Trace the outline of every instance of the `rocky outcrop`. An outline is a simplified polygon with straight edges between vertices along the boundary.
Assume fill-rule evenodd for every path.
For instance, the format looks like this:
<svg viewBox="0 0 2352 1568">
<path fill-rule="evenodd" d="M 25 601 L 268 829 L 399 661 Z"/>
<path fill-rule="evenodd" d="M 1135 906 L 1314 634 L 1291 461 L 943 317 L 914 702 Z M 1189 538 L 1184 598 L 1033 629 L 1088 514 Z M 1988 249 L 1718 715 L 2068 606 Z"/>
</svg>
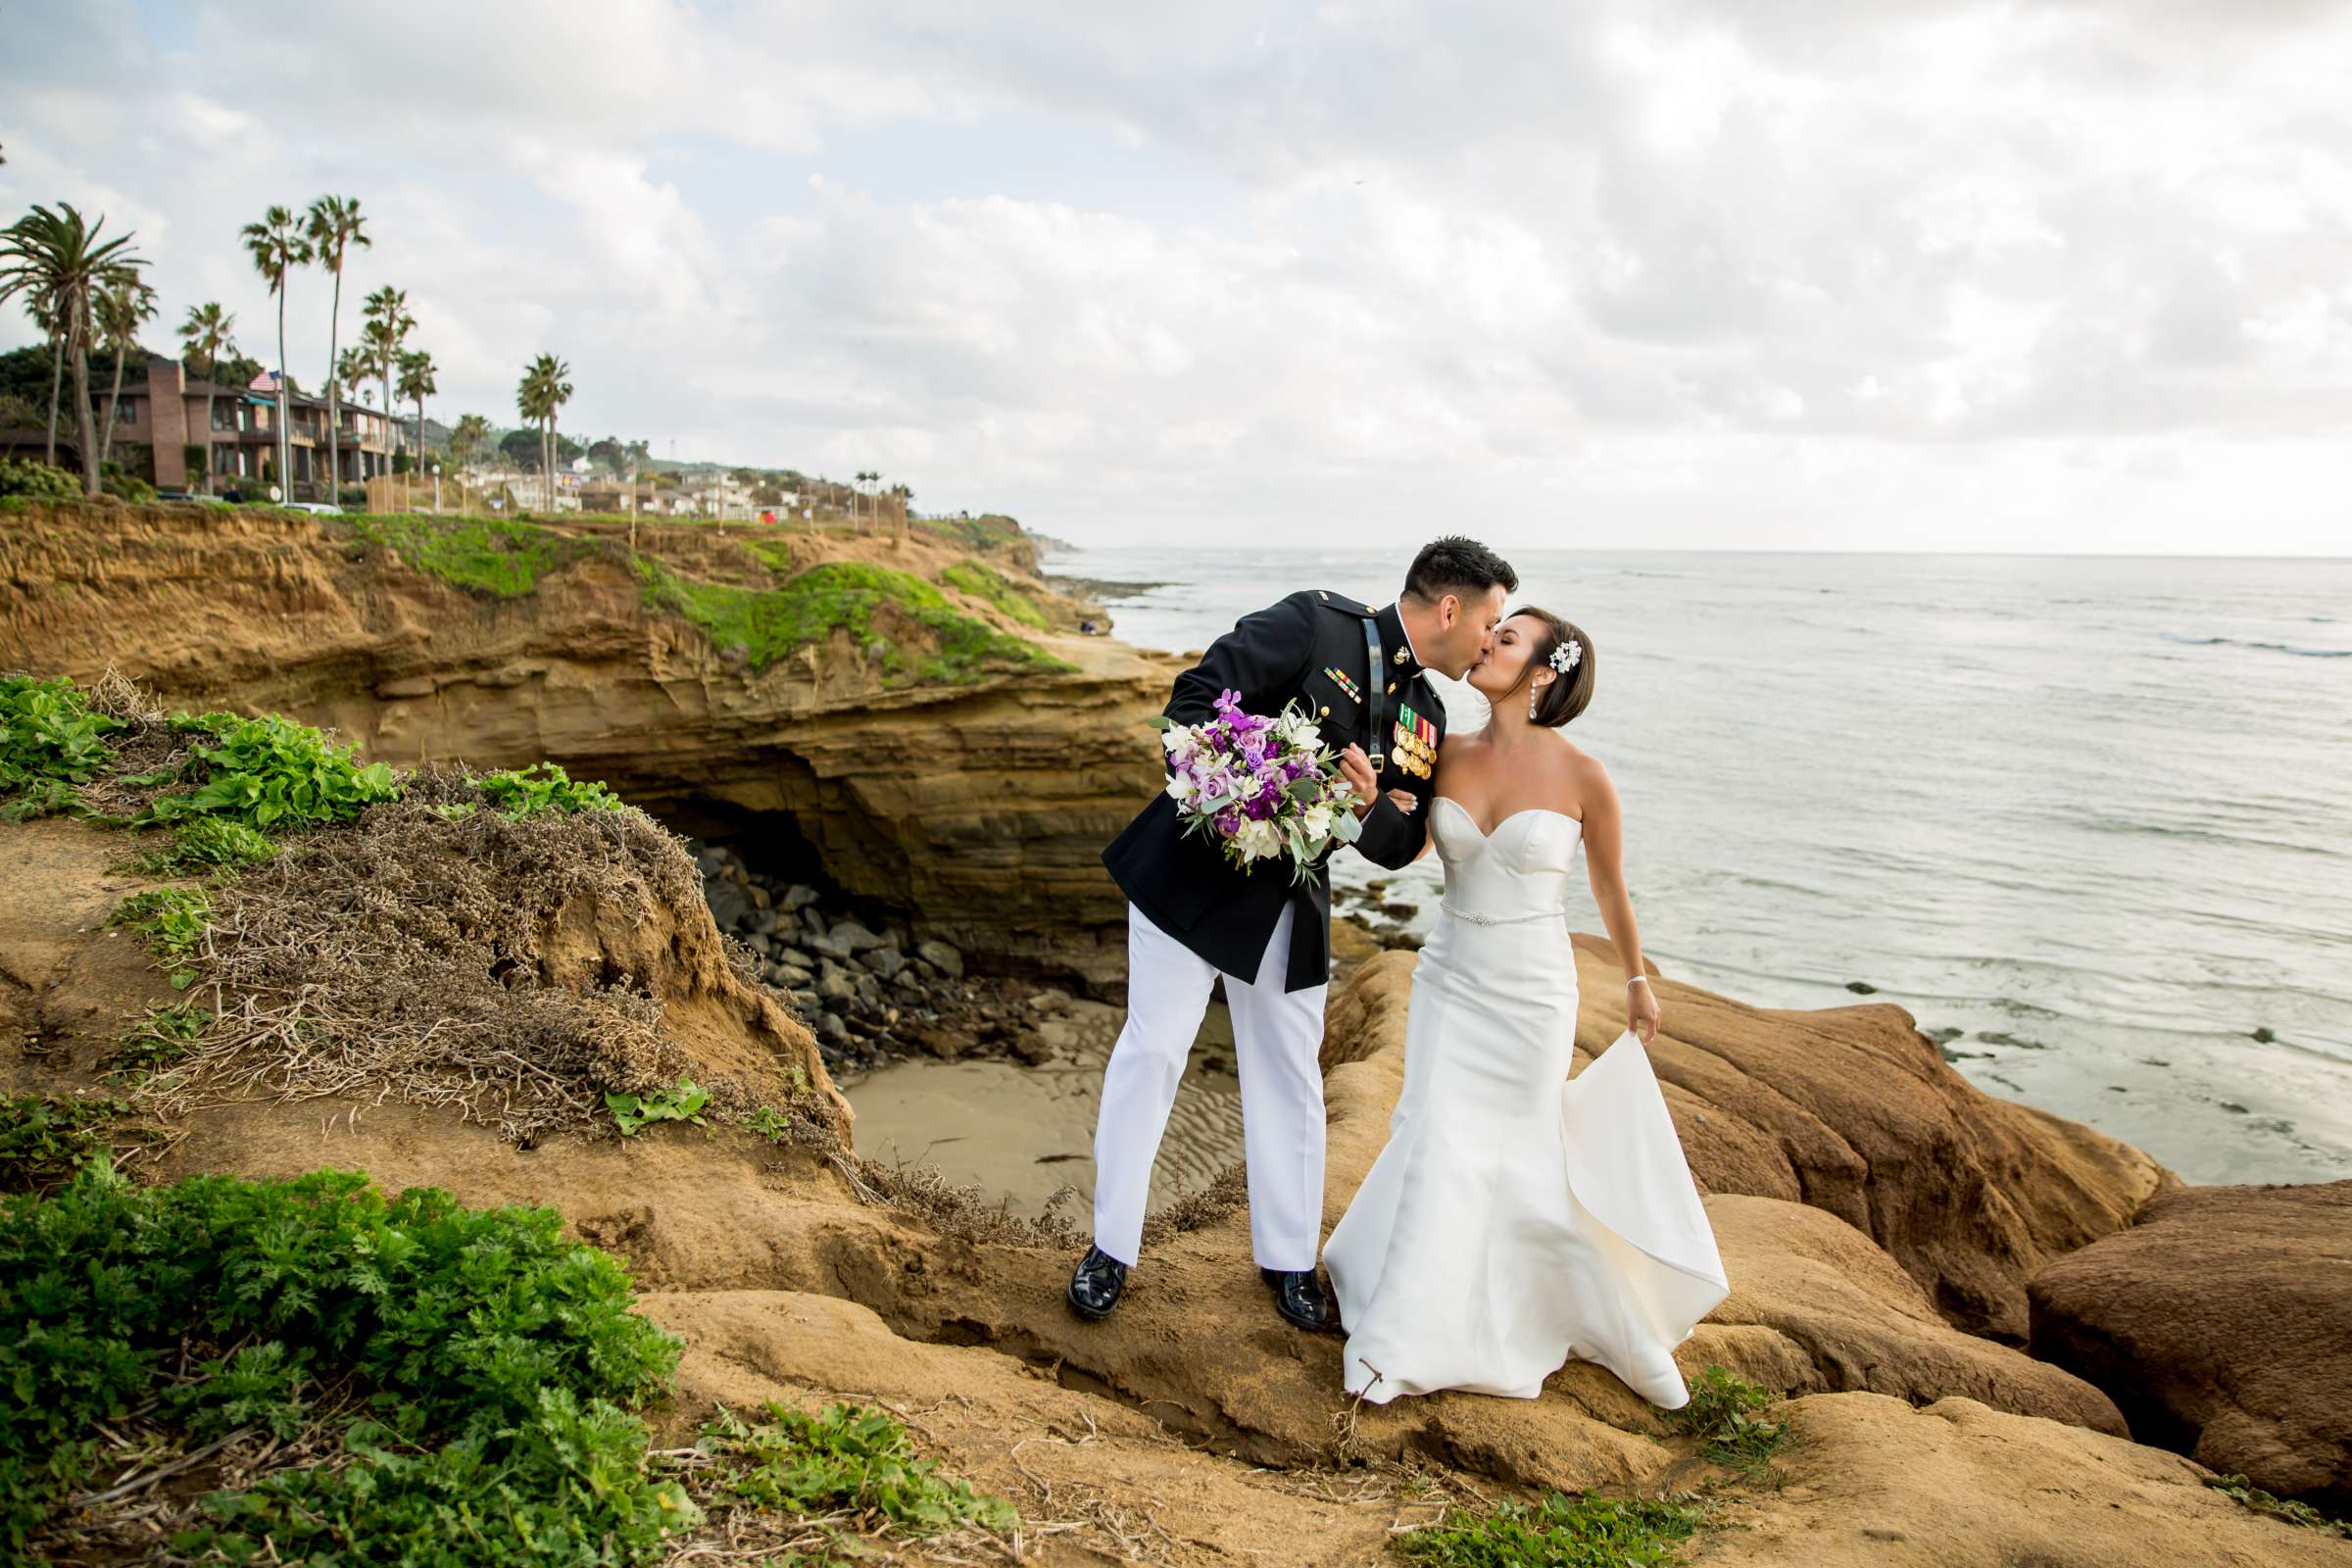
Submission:
<svg viewBox="0 0 2352 1568">
<path fill-rule="evenodd" d="M 1775 1196 L 1744 1196 L 1717 1190 L 1703 1200 L 1734 1289 L 1677 1355 L 1687 1369 L 1719 1360 L 1750 1379 L 1790 1393 L 1861 1388 L 1922 1400 L 1959 1393 L 1993 1405 L 2123 1434 L 2123 1419 L 2099 1390 L 2008 1347 L 1961 1332 L 1939 1317 L 1921 1283 L 1877 1240 L 1832 1209 Z M 1331 1180 L 1326 1218 L 1334 1223 L 1387 1138 L 1390 1117 L 1403 1081 L 1403 1028 L 1415 956 L 1392 952 L 1369 960 L 1331 1006 L 1325 1045 Z M 1613 951 L 1605 942 L 1578 935 L 1580 1071 L 1588 1039 L 1612 1040 L 1624 1027 L 1596 999 L 1614 1000 L 1621 988 Z M 1694 1110 L 1669 1088 L 1667 1098 L 1694 1171 L 1711 1145 L 1731 1132 L 1726 1112 Z M 1663 1033 L 1647 1048 L 1662 1079 L 1673 1040 Z M 1670 999 L 1663 1004 L 1670 1028 L 1683 1012 Z M 1594 1369 L 1570 1367 L 1559 1376 L 1571 1381 Z"/>
<path fill-rule="evenodd" d="M 1701 1191 L 1778 1199 L 1825 1210 L 1890 1254 L 1952 1326 L 2018 1346 L 2027 1340 L 2026 1277 L 2042 1264 L 2124 1227 L 2151 1193 L 2180 1186 L 2179 1178 L 2141 1152 L 2081 1124 L 1982 1093 L 1952 1069 L 1898 1005 L 1877 1004 L 1807 1011 L 1759 1008 L 1655 974 L 1666 1026 L 1647 1051 Z M 1370 963 L 1351 989 L 1334 1000 L 1324 1053 L 1327 1075 L 1344 1062 L 1400 1049 L 1413 956 L 1396 953 Z M 1581 1006 L 1577 1027 L 1578 1068 L 1624 1031 L 1621 971 L 1609 943 L 1578 934 Z"/>
<path fill-rule="evenodd" d="M 1964 1396 L 1945 1397 L 1920 1408 L 1881 1395 L 1861 1393 L 1801 1396 L 1775 1412 L 1792 1426 L 1783 1483 L 1770 1495 L 1735 1496 L 1713 1522 L 1698 1561 L 1710 1568 L 2161 1568 L 2229 1564 L 2236 1568 L 2352 1568 L 2352 1542 L 2258 1516 L 2205 1483 L 2205 1472 L 2173 1454 L 2083 1428 L 2003 1412 Z"/>
<path fill-rule="evenodd" d="M 1133 650 L 1057 630 L 1065 605 L 1029 575 L 1035 555 L 1014 526 L 890 538 L 646 524 L 633 551 L 616 525 L 474 524 L 459 531 L 211 509 L 33 507 L 0 515 L 0 664 L 93 680 L 112 664 L 178 706 L 279 712 L 337 729 L 371 758 L 403 764 L 437 758 L 491 768 L 549 759 L 612 787 L 680 830 L 727 839 L 753 858 L 814 876 L 991 963 L 1111 986 L 1124 971 L 1123 904 L 1097 857 L 1157 785 L 1156 750 L 1144 721 L 1164 703 L 1169 671 Z M 791 592 L 815 567 L 856 568 L 885 585 L 813 603 Z"/>
<path fill-rule="evenodd" d="M 2265 1491 L 2352 1516 L 2352 1180 L 2326 1184 L 2201 1187 L 2162 1195 L 2145 1205 L 2133 1226 L 2043 1267 L 2030 1281 L 2033 1351 L 2111 1393 L 2139 1441 L 2179 1450 L 2221 1472 L 2242 1474 Z"/>
<path fill-rule="evenodd" d="M 1099 1325 L 1075 1320 L 1059 1298 L 1075 1244 L 1047 1243 L 982 1208 L 880 1196 L 825 1139 L 771 1141 L 743 1126 L 656 1127 L 631 1140 L 553 1137 L 527 1150 L 443 1108 L 361 1094 L 289 1105 L 266 1096 L 193 1105 L 155 1166 L 167 1178 L 207 1171 L 278 1176 L 328 1164 L 366 1169 L 386 1189 L 434 1184 L 472 1203 L 553 1203 L 578 1236 L 621 1253 L 651 1293 L 642 1309 L 688 1342 L 667 1439 L 682 1443 L 711 1402 L 863 1400 L 889 1405 L 952 1467 L 1019 1501 L 1052 1562 L 1128 1558 L 1193 1565 L 1248 1559 L 1275 1541 L 1285 1560 L 1371 1561 L 1396 1527 L 1432 1517 L 1427 1500 L 1556 1488 L 1679 1492 L 1712 1475 L 1696 1445 L 1596 1366 L 1571 1362 L 1531 1401 L 1449 1394 L 1352 1410 L 1339 1392 L 1339 1341 L 1283 1326 L 1250 1266 L 1246 1213 L 1201 1201 L 1152 1247 L 1118 1314 Z M 1825 1205 L 1716 1191 L 1707 1203 L 1737 1292 L 1677 1352 L 1688 1373 L 1717 1360 L 1798 1396 L 1778 1411 L 1795 1430 L 1766 1486 L 1719 1493 L 1698 1550 L 1707 1562 L 2157 1564 L 2352 1564 L 2352 1544 L 2255 1515 L 2205 1484 L 2201 1464 L 2116 1437 L 2114 1408 L 2074 1377 L 1940 1322 L 1913 1270 Z M 9 1067 L 18 1088 L 85 1084 L 105 1040 L 147 1002 L 172 995 L 130 945 L 101 927 L 122 841 L 78 822 L 0 826 L 7 1017 L 26 1042 Z M 1407 955 L 1369 958 L 1331 1008 L 1331 1216 L 1343 1208 L 1377 1149 L 1397 1088 Z M 699 903 L 660 898 L 670 923 L 649 934 L 597 913 L 556 919 L 546 979 L 564 987 L 656 974 L 663 998 L 734 997 L 732 981 L 707 956 L 716 933 Z M 701 1027 L 671 1037 L 695 1061 L 735 1068 L 760 1044 L 735 1007 L 698 1009 Z M 1747 1150 L 1754 1135 L 1714 1103 L 1680 1100 L 1674 1110 L 1694 1163 L 1716 1138 Z M 1615 999 L 1605 946 L 1578 939 L 1585 996 Z M 823 1069 L 795 1028 L 788 1061 L 821 1089 Z M 1614 1022 L 1590 1008 L 1579 1026 L 1597 1037 Z M 652 885 L 687 878 L 682 855 Z M 704 979 L 667 974 L 676 953 Z"/>
</svg>

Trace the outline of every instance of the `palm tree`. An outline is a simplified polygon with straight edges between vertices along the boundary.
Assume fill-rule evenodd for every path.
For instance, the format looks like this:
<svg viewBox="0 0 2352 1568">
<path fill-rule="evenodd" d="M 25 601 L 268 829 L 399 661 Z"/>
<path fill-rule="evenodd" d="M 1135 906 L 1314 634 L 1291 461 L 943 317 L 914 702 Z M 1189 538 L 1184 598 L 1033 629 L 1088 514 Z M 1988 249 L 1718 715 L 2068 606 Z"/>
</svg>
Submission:
<svg viewBox="0 0 2352 1568">
<path fill-rule="evenodd" d="M 526 370 L 518 392 L 518 405 L 527 416 L 542 422 L 543 495 L 547 509 L 552 512 L 555 506 L 555 465 L 559 454 L 558 417 L 562 406 L 573 395 L 567 364 L 554 356 L 542 353 Z"/>
<path fill-rule="evenodd" d="M 313 254 L 292 214 L 282 206 L 270 206 L 261 221 L 246 225 L 241 235 L 257 269 L 278 300 L 279 358 L 276 389 L 277 479 L 288 497 L 293 493 L 288 422 L 289 389 L 285 370 L 284 326 L 287 279 L 294 268 L 309 263 Z"/>
<path fill-rule="evenodd" d="M 487 419 L 479 414 L 464 415 L 451 432 L 449 447 L 449 465 L 462 473 L 470 467 L 475 456 L 487 442 L 490 429 Z"/>
<path fill-rule="evenodd" d="M 208 302 L 201 306 L 191 306 L 178 331 L 187 358 L 203 358 L 206 366 L 204 431 L 206 488 L 209 489 L 212 462 L 212 432 L 219 359 L 223 352 L 234 352 L 232 337 L 235 319 L 233 314 L 224 312 L 219 302 Z"/>
<path fill-rule="evenodd" d="M 111 277 L 96 299 L 97 327 L 114 357 L 114 372 L 105 431 L 101 438 L 99 460 L 102 470 L 111 452 L 111 442 L 118 416 L 123 367 L 127 357 L 137 348 L 136 336 L 141 323 L 159 314 L 156 292 L 139 278 L 135 270 L 126 269 Z"/>
<path fill-rule="evenodd" d="M 339 489 L 343 478 L 339 461 L 339 397 L 342 367 L 337 352 L 340 287 L 348 246 L 371 247 L 371 239 L 366 234 L 358 199 L 330 196 L 317 198 L 307 211 L 305 234 L 317 264 L 334 275 L 330 319 L 329 372 L 327 377 L 329 468 L 332 485 Z"/>
<path fill-rule="evenodd" d="M 550 356 L 543 355 L 526 368 L 517 385 L 516 404 L 518 412 L 538 431 L 542 473 L 542 501 L 547 502 L 549 456 L 547 427 L 551 413 L 551 379 L 547 369 L 553 362 Z"/>
<path fill-rule="evenodd" d="M 65 340 L 56 312 L 45 294 L 36 289 L 27 290 L 26 310 L 36 328 L 51 345 L 53 360 L 52 388 L 47 426 L 47 443 L 44 461 L 53 467 L 56 462 L 56 433 L 62 399 Z"/>
<path fill-rule="evenodd" d="M 85 495 L 98 495 L 100 479 L 89 395 L 87 354 L 93 327 L 93 296 L 114 278 L 145 264 L 128 250 L 132 234 L 102 242 L 103 217 L 91 224 L 72 205 L 61 202 L 57 213 L 38 205 L 0 235 L 0 302 L 20 293 L 30 293 L 60 332 L 74 371 L 76 411 Z"/>
<path fill-rule="evenodd" d="M 336 360 L 336 377 L 345 393 L 372 408 L 372 387 L 368 383 L 375 372 L 373 360 L 365 347 L 356 345 L 342 350 Z"/>
<path fill-rule="evenodd" d="M 414 400 L 417 411 L 416 433 L 417 465 L 421 466 L 425 450 L 423 427 L 423 399 L 438 392 L 434 377 L 436 368 L 429 354 L 420 350 L 402 355 L 399 393 L 404 401 Z"/>
<path fill-rule="evenodd" d="M 407 309 L 405 291 L 387 285 L 367 296 L 363 313 L 367 319 L 364 340 L 381 380 L 384 404 L 388 419 L 394 406 L 391 379 L 398 366 L 408 333 L 416 323 Z"/>
</svg>

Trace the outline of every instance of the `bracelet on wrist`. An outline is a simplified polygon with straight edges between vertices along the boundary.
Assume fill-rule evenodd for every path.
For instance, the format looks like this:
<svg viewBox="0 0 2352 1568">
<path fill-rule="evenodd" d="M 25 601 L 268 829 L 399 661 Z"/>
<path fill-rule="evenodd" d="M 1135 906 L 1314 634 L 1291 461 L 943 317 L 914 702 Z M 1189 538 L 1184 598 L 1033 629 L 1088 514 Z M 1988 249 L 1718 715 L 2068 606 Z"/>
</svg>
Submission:
<svg viewBox="0 0 2352 1568">
<path fill-rule="evenodd" d="M 1626 983 L 1628 987 L 1638 984 L 1648 985 L 1649 977 L 1644 974 L 1630 977 Z"/>
</svg>

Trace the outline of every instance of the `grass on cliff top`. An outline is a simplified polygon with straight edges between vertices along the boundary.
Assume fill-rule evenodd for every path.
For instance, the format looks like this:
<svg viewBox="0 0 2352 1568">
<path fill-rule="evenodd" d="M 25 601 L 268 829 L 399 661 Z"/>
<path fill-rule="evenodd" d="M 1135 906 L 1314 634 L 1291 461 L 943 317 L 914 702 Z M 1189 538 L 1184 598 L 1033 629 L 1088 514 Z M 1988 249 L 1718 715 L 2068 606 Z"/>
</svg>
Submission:
<svg viewBox="0 0 2352 1568">
<path fill-rule="evenodd" d="M 412 568 L 442 578 L 469 594 L 508 599 L 534 592 L 541 576 L 599 549 L 597 541 L 563 535 L 540 523 L 518 519 L 400 514 L 361 514 L 323 520 L 348 528 L 360 543 L 395 550 Z"/>
<path fill-rule="evenodd" d="M 95 1157 L 51 1197 L 14 1197 L 0 1206 L 0 1561 L 115 1560 L 169 1547 L 171 1561 L 644 1565 L 698 1548 L 760 1544 L 774 1561 L 828 1561 L 862 1552 L 861 1537 L 901 1540 L 1009 1531 L 1019 1522 L 1010 1505 L 940 1474 L 898 1422 L 877 1410 L 836 1404 L 815 1417 L 770 1403 L 754 1422 L 720 1410 L 692 1450 L 651 1451 L 637 1410 L 669 1393 L 681 1345 L 636 1313 L 630 1276 L 605 1251 L 562 1238 L 562 1215 L 542 1207 L 469 1208 L 432 1188 L 387 1197 L 358 1173 L 323 1169 L 285 1181 L 195 1176 L 167 1187 L 138 1187 Z"/>
<path fill-rule="evenodd" d="M 740 649 L 750 668 L 759 671 L 846 628 L 857 647 L 881 662 L 886 678 L 906 676 L 933 684 L 971 684 L 996 669 L 1053 670 L 1072 667 L 1027 641 L 1002 633 L 953 607 L 937 587 L 905 571 L 861 562 L 830 562 L 813 566 L 764 590 L 686 580 L 658 562 L 640 556 L 637 563 L 648 606 L 689 619 L 720 649 Z M 876 612 L 887 610 L 916 624 L 934 646 L 914 659 L 875 629 Z"/>
<path fill-rule="evenodd" d="M 940 575 L 944 583 L 989 604 L 1018 623 L 1041 630 L 1047 627 L 1048 621 L 1034 600 L 993 567 L 974 558 L 968 558 L 947 568 Z"/>
</svg>

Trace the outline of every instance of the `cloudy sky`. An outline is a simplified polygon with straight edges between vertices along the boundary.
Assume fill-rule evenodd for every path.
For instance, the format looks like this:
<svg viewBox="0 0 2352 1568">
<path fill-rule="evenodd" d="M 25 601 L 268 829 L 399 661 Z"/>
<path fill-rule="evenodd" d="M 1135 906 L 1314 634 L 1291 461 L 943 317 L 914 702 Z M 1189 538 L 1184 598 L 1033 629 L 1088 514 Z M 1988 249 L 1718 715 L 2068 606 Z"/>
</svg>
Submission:
<svg viewBox="0 0 2352 1568">
<path fill-rule="evenodd" d="M 550 349 L 574 368 L 569 430 L 647 437 L 659 454 L 903 478 L 924 509 L 998 509 L 1083 543 L 1395 544 L 1464 524 L 1501 545 L 2352 554 L 2352 5 L 2317 0 L 2077 0 L 2073 3 L 1358 3 L 691 5 L 664 0 L 378 5 L 0 0 L 0 211 L 64 198 L 137 231 L 170 320 L 215 297 L 237 314 L 246 351 L 274 357 L 273 310 L 235 236 L 267 204 L 357 195 L 376 242 L 347 273 L 346 342 L 361 293 L 403 285 L 441 371 L 437 418 L 476 410 L 509 424 L 519 366 Z M 326 363 L 327 280 L 297 275 L 287 323 L 289 363 L 314 383 Z M 0 348 L 31 340 L 12 315 Z"/>
</svg>

